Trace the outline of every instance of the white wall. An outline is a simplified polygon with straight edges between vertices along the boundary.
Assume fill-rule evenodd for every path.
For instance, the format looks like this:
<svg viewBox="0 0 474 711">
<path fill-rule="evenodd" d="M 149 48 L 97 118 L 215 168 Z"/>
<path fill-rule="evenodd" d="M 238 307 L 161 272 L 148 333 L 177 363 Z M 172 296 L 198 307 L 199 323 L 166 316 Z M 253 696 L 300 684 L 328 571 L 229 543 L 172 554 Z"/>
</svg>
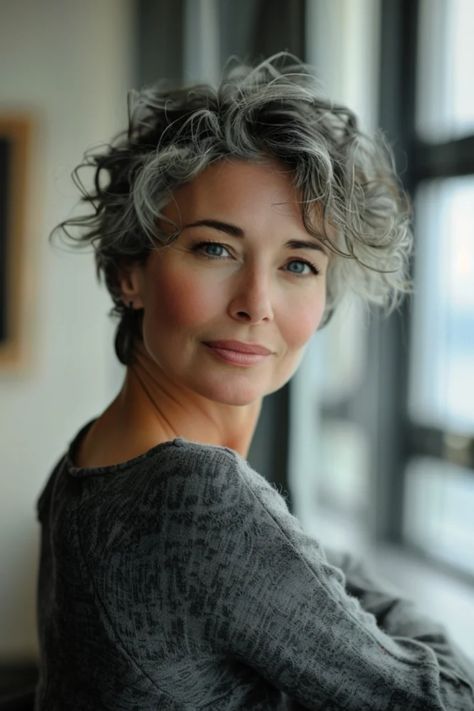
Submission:
<svg viewBox="0 0 474 711">
<path fill-rule="evenodd" d="M 97 286 L 91 254 L 61 252 L 48 244 L 48 233 L 75 205 L 79 196 L 68 177 L 87 147 L 108 139 L 126 124 L 126 92 L 131 82 L 132 36 L 132 0 L 0 0 L 0 111 L 28 111 L 34 122 L 33 146 L 29 157 L 25 239 L 22 263 L 26 295 L 23 334 L 28 355 L 21 371 L 0 371 L 0 659 L 34 655 L 36 651 L 35 610 L 35 579 L 37 563 L 38 530 L 34 510 L 35 502 L 51 468 L 77 429 L 105 406 L 119 388 L 121 372 L 112 351 L 113 326 L 106 315 L 111 303 L 103 287 Z"/>
</svg>

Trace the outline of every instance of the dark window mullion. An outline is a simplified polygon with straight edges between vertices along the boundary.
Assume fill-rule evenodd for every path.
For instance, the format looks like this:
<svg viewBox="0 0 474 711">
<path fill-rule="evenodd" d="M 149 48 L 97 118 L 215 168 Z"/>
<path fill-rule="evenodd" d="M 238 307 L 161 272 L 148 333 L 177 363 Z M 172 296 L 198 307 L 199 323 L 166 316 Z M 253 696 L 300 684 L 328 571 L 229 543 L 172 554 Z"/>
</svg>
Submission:
<svg viewBox="0 0 474 711">
<path fill-rule="evenodd" d="M 407 394 L 408 390 L 407 369 L 409 346 L 409 306 L 406 300 L 400 310 L 388 319 L 374 319 L 369 329 L 369 350 L 373 360 L 368 364 L 367 389 L 377 399 L 372 401 L 371 431 L 374 450 L 372 465 L 372 530 L 376 539 L 402 543 L 404 477 L 409 450 L 408 441 Z M 411 161 L 415 139 L 415 91 L 416 43 L 419 9 L 419 0 L 382 0 L 380 95 L 379 124 L 393 146 L 397 167 L 406 190 L 413 196 L 413 167 Z"/>
<path fill-rule="evenodd" d="M 410 428 L 409 441 L 409 457 L 416 457 L 427 456 L 442 460 L 448 463 L 457 465 L 465 468 L 472 469 L 472 474 L 474 477 L 474 438 L 472 437 L 445 431 L 441 429 L 424 425 L 417 423 L 413 423 Z"/>
<path fill-rule="evenodd" d="M 474 134 L 458 139 L 435 144 L 417 140 L 414 146 L 413 167 L 413 178 L 415 184 L 426 179 L 460 176 L 474 174 Z"/>
</svg>

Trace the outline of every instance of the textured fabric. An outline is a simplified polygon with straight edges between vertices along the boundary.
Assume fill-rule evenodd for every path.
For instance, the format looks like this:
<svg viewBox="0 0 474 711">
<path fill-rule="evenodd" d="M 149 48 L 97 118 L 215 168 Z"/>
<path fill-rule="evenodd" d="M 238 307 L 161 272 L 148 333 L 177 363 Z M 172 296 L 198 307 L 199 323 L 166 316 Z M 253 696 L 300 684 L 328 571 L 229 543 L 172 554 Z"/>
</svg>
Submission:
<svg viewBox="0 0 474 711">
<path fill-rule="evenodd" d="M 325 553 L 317 541 L 306 534 L 279 492 L 232 450 L 175 439 L 125 463 L 90 470 L 73 466 L 75 447 L 89 426 L 88 422 L 56 466 L 37 504 L 42 530 L 38 609 L 41 662 L 37 711 L 161 711 L 315 709 L 329 711 L 466 711 L 474 709 L 472 664 L 446 637 L 442 627 L 417 613 L 412 604 L 394 595 L 348 556 Z"/>
</svg>

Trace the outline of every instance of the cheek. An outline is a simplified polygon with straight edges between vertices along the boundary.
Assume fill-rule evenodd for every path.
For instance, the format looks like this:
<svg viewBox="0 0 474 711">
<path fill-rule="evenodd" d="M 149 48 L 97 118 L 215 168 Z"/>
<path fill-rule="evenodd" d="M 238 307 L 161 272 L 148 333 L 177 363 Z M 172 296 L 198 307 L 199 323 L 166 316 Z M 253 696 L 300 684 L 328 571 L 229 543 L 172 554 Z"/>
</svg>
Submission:
<svg viewBox="0 0 474 711">
<path fill-rule="evenodd" d="M 285 325 L 285 339 L 289 348 L 298 349 L 305 345 L 316 331 L 321 321 L 325 306 L 325 301 L 324 296 L 316 299 L 307 299 L 286 312 Z"/>
<path fill-rule="evenodd" d="M 205 280 L 202 276 L 187 270 L 185 274 L 165 269 L 161 274 L 157 274 L 155 284 L 147 295 L 146 300 L 146 307 L 152 320 L 172 329 L 190 327 L 201 324 L 211 317 L 218 303 L 219 290 L 209 279 Z"/>
</svg>

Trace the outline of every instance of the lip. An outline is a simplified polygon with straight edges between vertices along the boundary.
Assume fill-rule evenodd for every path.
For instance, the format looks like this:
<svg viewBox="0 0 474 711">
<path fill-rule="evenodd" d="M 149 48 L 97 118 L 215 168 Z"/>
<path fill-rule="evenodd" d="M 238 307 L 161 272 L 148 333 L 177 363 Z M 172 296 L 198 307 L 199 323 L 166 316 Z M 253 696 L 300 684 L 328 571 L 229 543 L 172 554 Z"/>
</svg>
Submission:
<svg viewBox="0 0 474 711">
<path fill-rule="evenodd" d="M 239 353 L 258 355 L 271 355 L 272 351 L 258 344 L 248 343 L 232 340 L 220 340 L 218 341 L 205 342 L 205 345 L 217 349 L 222 350 L 222 349 Z"/>
<path fill-rule="evenodd" d="M 205 342 L 204 344 L 213 355 L 217 359 L 229 365 L 246 368 L 255 366 L 264 361 L 273 353 L 262 345 L 230 340 L 219 341 Z"/>
</svg>

